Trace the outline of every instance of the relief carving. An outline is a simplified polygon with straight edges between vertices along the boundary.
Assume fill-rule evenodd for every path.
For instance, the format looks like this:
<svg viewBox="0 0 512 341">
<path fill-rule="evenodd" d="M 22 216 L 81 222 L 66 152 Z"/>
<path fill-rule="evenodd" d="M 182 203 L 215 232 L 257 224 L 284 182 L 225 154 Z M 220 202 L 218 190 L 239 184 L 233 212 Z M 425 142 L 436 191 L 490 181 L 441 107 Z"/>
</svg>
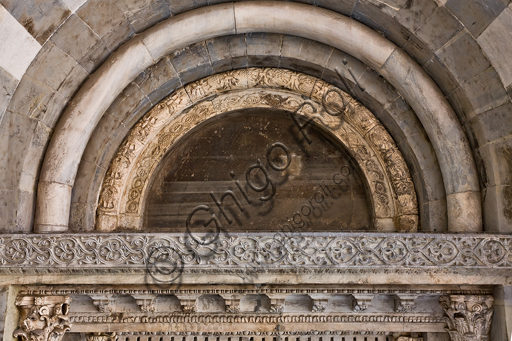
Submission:
<svg viewBox="0 0 512 341">
<path fill-rule="evenodd" d="M 492 306 L 494 300 L 491 295 L 450 295 L 440 297 L 440 303 L 446 314 L 445 320 L 448 326 L 446 329 L 450 335 L 452 341 L 488 341 L 493 310 Z"/>
<path fill-rule="evenodd" d="M 20 309 L 21 314 L 20 319 L 19 328 L 14 331 L 13 337 L 18 338 L 22 341 L 61 341 L 66 331 L 70 330 L 70 324 L 68 323 L 69 315 L 69 306 L 70 298 L 65 296 L 23 296 L 16 299 L 16 304 Z"/>
<path fill-rule="evenodd" d="M 377 119 L 365 108 L 344 92 L 314 77 L 283 69 L 261 68 L 250 68 L 217 74 L 190 84 L 178 90 L 155 107 L 135 125 L 117 152 L 104 179 L 98 204 L 96 227 L 101 230 L 111 230 L 118 227 L 134 229 L 140 229 L 145 190 L 148 182 L 158 163 L 175 141 L 204 120 L 224 112 L 243 108 L 264 107 L 276 108 L 293 112 L 305 101 L 309 103 L 299 114 L 316 118 L 332 131 L 347 146 L 367 175 L 373 198 L 377 218 L 396 218 L 396 228 L 405 231 L 415 231 L 418 223 L 418 212 L 416 196 L 412 180 L 404 160 L 392 139 Z M 343 119 L 325 112 L 342 108 Z"/>
</svg>

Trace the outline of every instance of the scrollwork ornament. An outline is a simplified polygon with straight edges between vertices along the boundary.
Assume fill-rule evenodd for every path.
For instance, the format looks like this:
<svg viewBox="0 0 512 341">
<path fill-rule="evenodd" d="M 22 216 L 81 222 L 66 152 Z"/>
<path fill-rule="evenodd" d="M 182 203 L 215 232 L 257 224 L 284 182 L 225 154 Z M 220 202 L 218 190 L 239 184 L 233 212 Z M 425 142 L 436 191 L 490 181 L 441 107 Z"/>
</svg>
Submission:
<svg viewBox="0 0 512 341">
<path fill-rule="evenodd" d="M 64 297 L 61 303 L 55 303 L 55 298 L 59 299 L 60 297 L 54 297 L 47 299 L 44 297 L 24 297 L 18 299 L 16 305 L 20 306 L 21 314 L 19 329 L 14 330 L 13 337 L 17 338 L 22 341 L 61 341 L 65 332 L 70 330 L 70 324 L 68 323 L 69 313 L 69 297 Z"/>
<path fill-rule="evenodd" d="M 447 324 L 446 330 L 450 335 L 452 341 L 488 341 L 489 337 L 490 327 L 493 310 L 492 306 L 494 298 L 490 295 L 447 295 L 440 297 L 440 304 L 446 313 L 445 320 Z"/>
</svg>

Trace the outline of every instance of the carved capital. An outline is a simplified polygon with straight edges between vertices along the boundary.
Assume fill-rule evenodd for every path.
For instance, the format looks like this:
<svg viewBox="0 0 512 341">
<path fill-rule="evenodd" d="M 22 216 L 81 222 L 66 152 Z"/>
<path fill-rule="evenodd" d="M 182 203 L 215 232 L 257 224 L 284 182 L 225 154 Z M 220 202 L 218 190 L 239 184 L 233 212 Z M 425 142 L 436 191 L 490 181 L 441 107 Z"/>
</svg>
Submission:
<svg viewBox="0 0 512 341">
<path fill-rule="evenodd" d="M 61 341 L 63 336 L 66 331 L 70 330 L 70 324 L 68 323 L 69 305 L 71 300 L 69 296 L 22 296 L 17 298 L 16 303 L 20 310 L 20 317 L 19 328 L 14 331 L 13 336 L 23 341 Z"/>
<path fill-rule="evenodd" d="M 116 332 L 94 332 L 92 333 L 87 333 L 86 336 L 86 341 L 117 341 L 118 337 Z"/>
<path fill-rule="evenodd" d="M 440 297 L 440 303 L 447 316 L 445 318 L 448 326 L 446 329 L 450 335 L 452 341 L 488 341 L 492 314 L 493 312 L 493 297 L 490 295 L 450 295 Z"/>
</svg>

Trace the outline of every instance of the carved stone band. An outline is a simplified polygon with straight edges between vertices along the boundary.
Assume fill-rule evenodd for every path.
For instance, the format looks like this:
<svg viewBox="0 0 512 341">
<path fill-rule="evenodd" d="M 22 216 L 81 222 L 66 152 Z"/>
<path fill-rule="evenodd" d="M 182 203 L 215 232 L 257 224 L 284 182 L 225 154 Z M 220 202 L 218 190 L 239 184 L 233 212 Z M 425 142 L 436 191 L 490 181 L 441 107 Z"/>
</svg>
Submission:
<svg viewBox="0 0 512 341">
<path fill-rule="evenodd" d="M 145 270 L 146 261 L 153 250 L 160 247 L 172 249 L 184 264 L 185 269 L 203 269 L 207 271 L 234 271 L 242 269 L 264 269 L 268 270 L 291 269 L 354 269 L 378 267 L 431 269 L 437 267 L 453 270 L 459 268 L 486 269 L 494 271 L 501 269 L 512 269 L 512 236 L 484 235 L 460 235 L 405 233 L 310 233 L 279 235 L 254 233 L 220 234 L 218 240 L 209 245 L 199 245 L 189 236 L 182 234 L 160 233 L 89 234 L 21 235 L 3 235 L 0 239 L 0 271 L 19 268 L 59 268 L 63 271 L 77 272 L 81 269 L 102 269 L 117 268 Z"/>
</svg>

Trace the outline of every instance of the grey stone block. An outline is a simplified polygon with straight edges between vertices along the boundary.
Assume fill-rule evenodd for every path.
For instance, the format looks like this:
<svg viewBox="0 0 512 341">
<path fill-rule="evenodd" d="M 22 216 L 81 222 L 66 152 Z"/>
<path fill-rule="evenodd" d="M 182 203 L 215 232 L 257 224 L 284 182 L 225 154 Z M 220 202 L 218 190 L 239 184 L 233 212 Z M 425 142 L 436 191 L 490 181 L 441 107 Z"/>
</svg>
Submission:
<svg viewBox="0 0 512 341">
<path fill-rule="evenodd" d="M 98 41 L 95 45 L 91 47 L 84 57 L 78 61 L 87 72 L 91 74 L 108 58 L 111 52 L 108 48 L 103 41 Z"/>
<path fill-rule="evenodd" d="M 0 122 L 1 122 L 6 109 L 19 83 L 17 79 L 1 68 L 0 69 L 0 85 L 1 83 L 0 90 Z"/>
<path fill-rule="evenodd" d="M 485 224 L 486 231 L 494 233 L 510 233 L 512 230 L 512 186 L 506 185 L 508 186 L 500 186 L 490 187 L 485 190 L 484 202 Z"/>
<path fill-rule="evenodd" d="M 90 73 L 96 68 L 98 63 L 100 63 L 105 59 L 109 52 L 106 46 L 92 30 L 76 15 L 72 15 L 56 32 L 51 38 L 52 42 L 76 60 Z"/>
<path fill-rule="evenodd" d="M 399 10 L 396 14 L 394 18 L 401 24 L 411 32 L 415 32 L 426 20 L 434 11 L 438 7 L 434 0 L 410 0 L 405 3 Z"/>
<path fill-rule="evenodd" d="M 430 48 L 423 42 L 419 38 L 414 35 L 411 35 L 407 43 L 403 46 L 404 51 L 408 53 L 418 64 L 423 65 L 427 61 L 432 58 L 434 54 Z"/>
<path fill-rule="evenodd" d="M 130 39 L 135 33 L 131 25 L 128 21 L 125 21 L 101 38 L 102 40 L 111 52 L 115 51 L 122 45 Z"/>
<path fill-rule="evenodd" d="M 495 173 L 496 167 L 493 166 L 495 162 L 493 153 L 491 152 L 492 144 L 484 144 L 479 147 L 478 152 L 479 159 L 474 161 L 477 163 L 477 168 L 482 179 L 482 186 L 485 187 L 495 186 L 497 183 L 497 176 Z"/>
<path fill-rule="evenodd" d="M 474 0 L 470 1 L 464 0 L 447 0 L 445 6 L 447 9 L 457 17 L 471 33 L 474 37 L 478 37 L 485 29 L 507 6 L 510 1 L 508 0 Z"/>
<path fill-rule="evenodd" d="M 462 24 L 444 7 L 438 7 L 428 18 L 420 28 L 416 31 L 417 37 L 424 41 L 428 45 L 431 50 L 435 51 L 443 46 L 451 39 L 457 35 L 463 28 Z"/>
<path fill-rule="evenodd" d="M 398 23 L 399 22 L 394 21 L 390 26 L 389 24 L 384 33 L 384 36 L 398 46 L 402 48 L 404 47 L 410 38 L 412 34 L 407 28 Z"/>
<path fill-rule="evenodd" d="M 32 193 L 36 193 L 36 178 L 39 173 L 40 168 L 43 161 L 43 156 L 51 136 L 52 130 L 40 122 L 38 122 L 31 134 L 27 139 L 28 142 L 23 152 L 23 158 L 22 179 L 20 182 L 20 188 L 25 191 Z M 32 175 L 29 180 L 29 182 L 23 182 L 25 174 Z"/>
<path fill-rule="evenodd" d="M 69 73 L 62 83 L 58 90 L 59 94 L 61 94 L 66 100 L 70 100 L 78 90 L 83 83 L 85 82 L 89 75 L 89 73 L 78 63 Z"/>
<path fill-rule="evenodd" d="M 55 90 L 57 90 L 71 70 L 77 63 L 74 59 L 64 52 L 50 41 L 44 45 L 27 70 L 25 74 L 38 81 L 49 86 Z"/>
<path fill-rule="evenodd" d="M 281 67 L 292 69 L 301 72 L 317 77 L 321 77 L 324 68 L 332 53 L 333 48 L 327 45 L 306 39 L 286 35 L 283 36 L 281 52 L 281 59 L 280 63 Z"/>
<path fill-rule="evenodd" d="M 24 167 L 24 157 L 27 153 L 27 149 L 32 139 L 38 122 L 34 119 L 8 111 L 4 117 L 1 125 L 0 138 L 2 142 L 2 162 L 0 165 L 0 188 L 14 189 L 18 187 L 20 180 L 21 173 Z"/>
<path fill-rule="evenodd" d="M 316 5 L 320 7 L 326 8 L 339 13 L 347 16 L 351 16 L 355 5 L 357 1 L 358 0 L 316 0 Z"/>
<path fill-rule="evenodd" d="M 246 37 L 247 50 L 248 66 L 278 66 L 281 53 L 282 40 L 283 36 L 278 34 L 260 33 L 248 33 Z"/>
<path fill-rule="evenodd" d="M 512 32 L 512 8 L 509 7 L 502 12 L 484 31 L 478 38 L 477 40 L 498 73 L 505 86 L 507 87 L 512 84 L 512 63 L 510 63 L 510 57 L 512 54 L 512 36 L 504 33 Z"/>
<path fill-rule="evenodd" d="M 230 35 L 216 38 L 207 41 L 206 44 L 212 65 L 213 70 L 217 73 L 222 72 L 233 69 L 232 62 L 232 58 L 230 44 L 231 46 L 231 40 L 236 39 L 243 39 L 246 37 L 243 35 Z M 245 45 L 244 41 L 242 45 Z"/>
<path fill-rule="evenodd" d="M 494 143 L 490 145 L 490 150 L 493 155 L 494 161 L 495 173 L 497 177 L 496 182 L 497 185 L 512 185 L 512 137 L 504 140 Z"/>
<path fill-rule="evenodd" d="M 434 55 L 434 56 L 427 61 L 423 66 L 423 67 L 436 83 L 441 90 L 446 95 L 450 93 L 457 88 L 459 84 L 448 68 L 440 61 L 438 57 Z"/>
<path fill-rule="evenodd" d="M 96 126 L 94 131 L 89 141 L 82 157 L 82 160 L 85 161 L 96 164 L 98 163 L 98 151 L 102 150 L 109 142 L 112 132 L 119 128 L 121 125 L 121 121 L 109 114 L 104 114 Z"/>
<path fill-rule="evenodd" d="M 44 0 L 36 1 L 4 0 L 0 0 L 0 2 L 26 29 L 38 42 L 42 45 L 65 20 L 71 13 L 63 0 Z"/>
<path fill-rule="evenodd" d="M 40 118 L 41 122 L 49 128 L 53 129 L 57 123 L 67 104 L 67 100 L 57 92 L 52 95 L 46 106 L 44 114 Z"/>
<path fill-rule="evenodd" d="M 387 27 L 394 24 L 395 20 L 389 15 L 380 10 L 379 7 L 372 4 L 365 0 L 361 0 L 356 3 L 353 9 L 351 17 L 360 22 L 376 30 L 381 32 L 385 32 Z"/>
<path fill-rule="evenodd" d="M 448 68 L 453 74 L 456 79 L 461 83 L 467 81 L 490 67 L 489 60 L 484 55 L 477 42 L 467 33 L 463 31 L 436 53 L 439 58 Z"/>
<path fill-rule="evenodd" d="M 172 15 L 176 15 L 193 9 L 203 7 L 208 5 L 208 1 L 206 0 L 167 0 L 170 11 Z"/>
<path fill-rule="evenodd" d="M 124 14 L 119 8 L 114 1 L 92 0 L 87 0 L 76 13 L 100 38 L 104 36 L 126 21 Z"/>
<path fill-rule="evenodd" d="M 0 216 L 2 216 L 2 233 L 11 233 L 24 232 L 16 226 L 16 211 L 17 195 L 17 191 L 14 190 L 0 189 Z"/>
<path fill-rule="evenodd" d="M 207 49 L 205 43 L 199 43 L 181 50 L 170 56 L 170 61 L 174 68 L 179 73 L 182 84 L 186 84 L 202 78 L 212 74 L 213 70 L 211 66 Z"/>
<path fill-rule="evenodd" d="M 464 121 L 468 118 L 475 116 L 475 111 L 470 102 L 465 91 L 460 87 L 459 87 L 448 95 L 447 98 L 458 117 L 460 121 Z"/>
<path fill-rule="evenodd" d="M 126 120 L 131 116 L 133 111 L 142 99 L 145 98 L 145 95 L 136 84 L 132 82 L 128 85 L 114 101 L 111 105 L 107 110 L 107 114 L 108 113 L 117 119 L 122 122 Z"/>
<path fill-rule="evenodd" d="M 164 57 L 155 64 L 151 66 L 141 73 L 134 81 L 153 103 L 157 103 L 172 91 L 181 85 L 178 75 L 174 68 L 170 62 L 168 57 Z"/>
<path fill-rule="evenodd" d="M 350 55 L 334 48 L 330 56 L 323 74 L 322 79 L 329 83 L 334 85 L 345 91 L 353 96 L 357 97 L 357 94 L 364 91 L 361 87 L 357 85 L 356 80 L 359 80 L 365 73 L 367 69 L 366 65 Z M 341 80 L 335 70 L 342 76 Z M 362 81 L 360 84 L 362 87 Z"/>
<path fill-rule="evenodd" d="M 32 117 L 40 117 L 46 105 L 50 99 L 54 91 L 50 87 L 39 82 L 25 75 L 20 82 L 8 106 L 7 110 L 22 115 Z"/>
<path fill-rule="evenodd" d="M 494 69 L 491 67 L 467 82 L 462 84 L 462 87 L 466 93 L 471 104 L 475 111 L 475 115 L 499 106 L 509 101 L 508 95 Z"/>
<path fill-rule="evenodd" d="M 169 10 L 168 3 L 164 0 L 157 0 L 152 2 L 149 6 L 143 8 L 131 16 L 127 17 L 133 29 L 138 33 L 142 32 L 155 24 L 168 18 L 172 15 Z"/>
</svg>

